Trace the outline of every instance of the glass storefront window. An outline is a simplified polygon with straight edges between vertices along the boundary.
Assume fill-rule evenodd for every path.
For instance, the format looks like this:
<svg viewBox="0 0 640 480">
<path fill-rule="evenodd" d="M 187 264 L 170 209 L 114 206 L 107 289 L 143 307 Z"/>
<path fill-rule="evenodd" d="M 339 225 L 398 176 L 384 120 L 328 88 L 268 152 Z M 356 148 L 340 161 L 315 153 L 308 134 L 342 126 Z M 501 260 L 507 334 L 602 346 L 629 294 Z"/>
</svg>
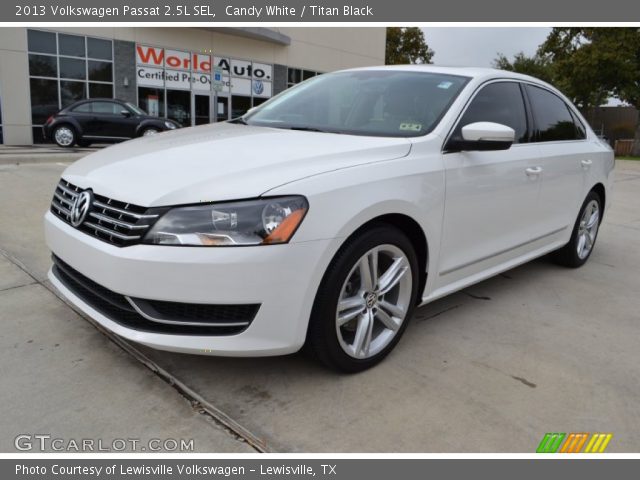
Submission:
<svg viewBox="0 0 640 480">
<path fill-rule="evenodd" d="M 232 95 L 232 108 L 231 119 L 236 118 L 241 116 L 245 114 L 251 107 L 251 96 Z"/>
<path fill-rule="evenodd" d="M 54 114 L 59 110 L 58 97 L 58 84 L 57 80 L 38 79 L 32 78 L 30 82 L 32 122 L 35 125 L 41 125 L 46 121 L 49 116 Z"/>
<path fill-rule="evenodd" d="M 321 74 L 321 72 L 300 69 L 298 68 L 288 68 L 287 85 L 288 88 L 294 85 L 303 81 Z"/>
<path fill-rule="evenodd" d="M 55 54 L 57 53 L 56 46 L 57 45 L 55 33 L 35 30 L 28 30 L 28 51 L 33 52 Z"/>
<path fill-rule="evenodd" d="M 164 107 L 164 89 L 155 88 L 139 87 L 138 90 L 138 103 L 139 107 L 150 115 L 154 116 L 163 117 L 165 116 Z"/>
<path fill-rule="evenodd" d="M 57 71 L 57 61 L 56 57 L 52 56 L 39 55 L 29 54 L 29 73 L 31 76 L 50 77 L 56 78 L 58 76 Z"/>
<path fill-rule="evenodd" d="M 82 80 L 86 79 L 86 61 L 84 60 L 70 58 L 60 57 L 59 61 L 60 71 L 60 78 L 77 79 Z"/>
<path fill-rule="evenodd" d="M 63 34 L 59 34 L 58 38 L 59 46 L 59 55 L 65 55 L 79 57 L 86 57 L 85 46 L 85 37 L 81 36 Z"/>
<path fill-rule="evenodd" d="M 253 106 L 255 107 L 267 101 L 269 99 L 267 98 L 262 98 L 254 97 L 253 100 Z"/>
<path fill-rule="evenodd" d="M 64 80 L 60 82 L 61 100 L 62 108 L 63 108 L 79 100 L 87 98 L 86 91 L 86 82 L 64 81 Z"/>
<path fill-rule="evenodd" d="M 87 48 L 88 52 L 87 56 L 91 58 L 107 60 L 112 60 L 112 41 L 88 37 L 87 40 Z"/>
<path fill-rule="evenodd" d="M 171 90 L 166 90 L 167 98 L 167 118 L 174 120 L 181 124 L 183 126 L 191 126 L 191 91 Z"/>
<path fill-rule="evenodd" d="M 89 80 L 98 81 L 113 82 L 112 63 L 110 62 L 89 60 L 88 62 Z"/>
<path fill-rule="evenodd" d="M 89 98 L 113 98 L 113 84 L 96 83 L 90 82 L 89 85 Z"/>
<path fill-rule="evenodd" d="M 27 33 L 33 134 L 35 144 L 43 141 L 40 126 L 54 113 L 74 102 L 88 97 L 95 98 L 113 98 L 114 90 L 112 41 L 78 35 L 42 31 L 28 29 Z"/>
</svg>

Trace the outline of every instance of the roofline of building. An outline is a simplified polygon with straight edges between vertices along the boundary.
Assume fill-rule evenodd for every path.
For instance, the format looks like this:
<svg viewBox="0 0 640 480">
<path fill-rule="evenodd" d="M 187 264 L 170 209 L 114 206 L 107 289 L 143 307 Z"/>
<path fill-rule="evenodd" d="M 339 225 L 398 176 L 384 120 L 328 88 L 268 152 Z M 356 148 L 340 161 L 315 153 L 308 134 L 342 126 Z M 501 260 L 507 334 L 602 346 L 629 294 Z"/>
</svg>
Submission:
<svg viewBox="0 0 640 480">
<path fill-rule="evenodd" d="M 291 44 L 291 38 L 273 29 L 262 27 L 199 27 L 200 29 L 210 31 L 253 39 L 272 43 L 280 45 L 287 46 Z"/>
</svg>

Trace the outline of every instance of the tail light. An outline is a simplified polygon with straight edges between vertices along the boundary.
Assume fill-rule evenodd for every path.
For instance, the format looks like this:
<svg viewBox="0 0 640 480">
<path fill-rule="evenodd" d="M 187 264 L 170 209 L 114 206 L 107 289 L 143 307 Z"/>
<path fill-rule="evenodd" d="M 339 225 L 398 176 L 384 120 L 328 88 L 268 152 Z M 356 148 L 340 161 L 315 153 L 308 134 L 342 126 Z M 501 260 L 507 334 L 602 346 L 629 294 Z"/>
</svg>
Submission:
<svg viewBox="0 0 640 480">
<path fill-rule="evenodd" d="M 54 118 L 54 117 L 52 114 L 51 117 L 50 115 L 46 121 L 46 124 L 49 124 L 53 122 Z"/>
</svg>

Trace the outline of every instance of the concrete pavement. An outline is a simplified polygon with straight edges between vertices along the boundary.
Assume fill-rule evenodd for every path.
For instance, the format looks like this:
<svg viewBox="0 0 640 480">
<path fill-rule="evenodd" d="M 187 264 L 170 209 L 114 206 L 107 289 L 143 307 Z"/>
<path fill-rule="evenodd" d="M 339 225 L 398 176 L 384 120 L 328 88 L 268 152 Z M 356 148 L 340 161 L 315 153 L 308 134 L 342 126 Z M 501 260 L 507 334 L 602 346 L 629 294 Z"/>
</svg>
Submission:
<svg viewBox="0 0 640 480">
<path fill-rule="evenodd" d="M 98 145 L 87 148 L 80 147 L 66 148 L 61 148 L 54 144 L 40 144 L 42 145 L 22 146 L 14 146 L 0 145 L 0 165 L 22 164 L 29 163 L 44 163 L 60 161 L 65 162 L 71 161 L 79 159 L 105 145 Z"/>
<path fill-rule="evenodd" d="M 613 207 L 606 215 L 593 256 L 584 268 L 568 271 L 542 258 L 419 309 L 399 346 L 379 367 L 356 376 L 335 375 L 300 355 L 262 359 L 230 359 L 172 354 L 130 345 L 130 350 L 207 402 L 219 415 L 272 450 L 347 452 L 370 451 L 428 452 L 533 452 L 545 432 L 613 432 L 608 452 L 637 452 L 640 445 L 640 350 L 638 344 L 640 326 L 640 226 L 640 162 L 619 161 Z M 0 431 L 11 432 L 42 427 L 70 434 L 98 435 L 108 416 L 120 429 L 140 431 L 154 413 L 167 415 L 165 424 L 158 418 L 157 428 L 166 433 L 187 421 L 191 434 L 211 439 L 211 451 L 248 448 L 229 432 L 193 414 L 178 393 L 141 366 L 53 296 L 41 283 L 51 261 L 43 242 L 41 219 L 63 167 L 54 163 L 0 167 L 0 248 L 34 277 L 0 262 L 0 315 L 8 327 L 1 334 L 4 389 L 0 394 Z M 112 401 L 82 390 L 84 381 L 95 391 L 116 384 L 123 392 Z M 37 400 L 42 392 L 48 392 L 58 409 Z M 67 426 L 68 411 L 80 411 L 73 428 Z M 124 404 L 140 409 L 132 415 L 123 411 Z M 95 401 L 100 407 L 99 414 L 87 407 Z M 29 408 L 17 415 L 26 396 Z M 72 367 L 72 361 L 82 356 L 84 364 Z M 5 437 L 0 450 L 11 450 Z M 158 412 L 144 412 L 149 403 Z"/>
</svg>

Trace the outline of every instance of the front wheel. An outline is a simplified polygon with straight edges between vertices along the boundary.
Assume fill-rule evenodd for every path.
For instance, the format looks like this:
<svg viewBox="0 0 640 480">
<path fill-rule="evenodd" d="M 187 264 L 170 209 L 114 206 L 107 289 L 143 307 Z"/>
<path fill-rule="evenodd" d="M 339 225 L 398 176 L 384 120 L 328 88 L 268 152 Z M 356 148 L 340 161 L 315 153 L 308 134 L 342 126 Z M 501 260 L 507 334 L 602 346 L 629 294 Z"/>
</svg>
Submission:
<svg viewBox="0 0 640 480">
<path fill-rule="evenodd" d="M 599 195 L 595 191 L 591 191 L 587 196 L 581 208 L 573 229 L 570 241 L 563 247 L 554 253 L 554 260 L 558 263 L 567 267 L 576 268 L 584 265 L 590 256 L 594 248 L 602 216 L 602 201 Z"/>
<path fill-rule="evenodd" d="M 147 127 L 142 131 L 141 136 L 152 136 L 157 134 L 160 132 L 157 128 L 151 127 Z"/>
<path fill-rule="evenodd" d="M 412 244 L 402 232 L 391 226 L 381 225 L 369 229 L 343 246 L 334 259 L 325 274 L 314 303 L 307 338 L 307 347 L 325 364 L 334 369 L 350 373 L 364 370 L 377 364 L 394 348 L 407 326 L 416 302 L 418 279 L 418 266 L 417 257 Z"/>
</svg>

